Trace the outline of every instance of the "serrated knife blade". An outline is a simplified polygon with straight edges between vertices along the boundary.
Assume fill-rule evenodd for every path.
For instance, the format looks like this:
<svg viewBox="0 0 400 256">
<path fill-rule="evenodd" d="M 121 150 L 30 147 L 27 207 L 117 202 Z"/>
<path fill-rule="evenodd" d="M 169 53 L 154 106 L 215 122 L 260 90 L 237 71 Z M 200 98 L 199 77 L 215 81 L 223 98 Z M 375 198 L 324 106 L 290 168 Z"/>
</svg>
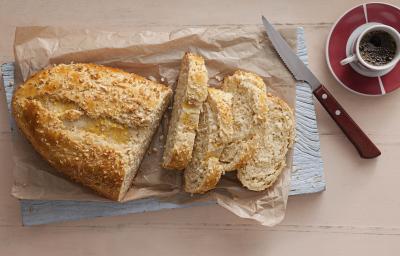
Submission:
<svg viewBox="0 0 400 256">
<path fill-rule="evenodd" d="M 381 153 L 375 145 L 347 113 L 344 109 L 329 92 L 319 81 L 306 65 L 301 61 L 299 57 L 295 54 L 287 43 L 280 34 L 264 16 L 262 16 L 262 21 L 269 39 L 280 57 L 293 76 L 298 81 L 303 81 L 309 84 L 313 91 L 314 95 L 336 123 L 342 130 L 349 140 L 351 141 L 358 151 L 361 157 L 366 158 L 374 158 L 380 155 Z"/>
<path fill-rule="evenodd" d="M 263 15 L 262 20 L 265 28 L 267 32 L 268 36 L 280 57 L 283 61 L 296 80 L 301 81 L 307 82 L 312 88 L 314 90 L 321 84 L 308 68 L 298 57 L 292 50 L 291 48 L 279 33 L 273 27 Z"/>
</svg>

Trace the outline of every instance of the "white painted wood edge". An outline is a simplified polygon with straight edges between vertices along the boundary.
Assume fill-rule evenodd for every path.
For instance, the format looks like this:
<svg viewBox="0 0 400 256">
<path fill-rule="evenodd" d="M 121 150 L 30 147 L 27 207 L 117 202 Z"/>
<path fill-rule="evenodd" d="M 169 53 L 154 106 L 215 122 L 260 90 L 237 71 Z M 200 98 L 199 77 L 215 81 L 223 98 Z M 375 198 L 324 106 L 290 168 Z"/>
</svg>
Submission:
<svg viewBox="0 0 400 256">
<path fill-rule="evenodd" d="M 296 141 L 294 145 L 293 164 L 294 167 L 292 172 L 291 181 L 291 187 L 289 195 L 294 195 L 319 192 L 325 190 L 326 183 L 324 178 L 323 169 L 323 163 L 321 155 L 320 140 L 317 124 L 313 95 L 310 86 L 305 83 L 298 83 L 296 89 L 296 107 L 295 111 L 296 121 Z M 306 65 L 308 65 L 308 60 L 307 49 L 305 41 L 304 29 L 300 27 L 297 32 L 297 54 Z"/>
</svg>

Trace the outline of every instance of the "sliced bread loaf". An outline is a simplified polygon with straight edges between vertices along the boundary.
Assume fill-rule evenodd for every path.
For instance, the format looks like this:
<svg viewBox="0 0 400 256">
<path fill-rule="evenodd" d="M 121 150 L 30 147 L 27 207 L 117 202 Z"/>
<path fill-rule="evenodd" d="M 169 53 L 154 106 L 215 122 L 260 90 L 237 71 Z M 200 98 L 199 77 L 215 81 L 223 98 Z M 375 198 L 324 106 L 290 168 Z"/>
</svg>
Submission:
<svg viewBox="0 0 400 256">
<path fill-rule="evenodd" d="M 219 160 L 220 156 L 225 145 L 230 142 L 233 134 L 232 99 L 232 95 L 217 89 L 209 88 L 207 100 L 203 105 L 199 123 L 198 131 L 195 142 L 192 160 L 184 172 L 184 188 L 186 192 L 195 193 L 204 193 L 214 188 L 218 182 L 223 172 L 223 167 Z"/>
<path fill-rule="evenodd" d="M 271 186 L 276 181 L 286 164 L 286 156 L 289 148 L 292 147 L 294 141 L 295 133 L 294 126 L 295 128 L 294 116 L 292 110 L 284 101 L 277 97 L 270 95 L 267 96 L 268 113 L 267 117 L 268 121 L 267 125 L 263 131 L 259 131 L 257 135 L 259 143 L 255 154 L 250 160 L 245 167 L 239 169 L 237 175 L 238 178 L 244 186 L 251 190 L 258 191 L 264 190 Z"/>
<path fill-rule="evenodd" d="M 192 154 L 196 132 L 198 125 L 200 112 L 202 107 L 202 103 L 207 99 L 207 90 L 208 74 L 205 66 L 204 59 L 200 56 L 190 53 L 186 53 L 182 60 L 180 72 L 177 87 L 175 92 L 171 119 L 170 120 L 166 143 L 163 158 L 162 166 L 167 169 L 183 170 L 188 164 L 192 158 Z"/>
</svg>

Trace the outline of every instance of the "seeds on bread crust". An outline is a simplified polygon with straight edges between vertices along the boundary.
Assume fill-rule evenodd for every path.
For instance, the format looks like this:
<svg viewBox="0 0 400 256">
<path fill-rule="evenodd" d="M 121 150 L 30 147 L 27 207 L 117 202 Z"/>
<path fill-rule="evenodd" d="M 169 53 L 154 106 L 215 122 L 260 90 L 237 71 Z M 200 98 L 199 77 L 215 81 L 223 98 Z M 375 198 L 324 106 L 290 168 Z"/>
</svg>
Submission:
<svg viewBox="0 0 400 256">
<path fill-rule="evenodd" d="M 38 72 L 18 88 L 14 94 L 12 104 L 13 112 L 17 125 L 33 146 L 51 165 L 68 177 L 91 188 L 100 194 L 114 200 L 121 200 L 130 186 L 146 150 L 172 95 L 172 90 L 166 86 L 155 83 L 137 75 L 125 72 L 121 70 L 93 64 L 61 64 Z"/>
</svg>

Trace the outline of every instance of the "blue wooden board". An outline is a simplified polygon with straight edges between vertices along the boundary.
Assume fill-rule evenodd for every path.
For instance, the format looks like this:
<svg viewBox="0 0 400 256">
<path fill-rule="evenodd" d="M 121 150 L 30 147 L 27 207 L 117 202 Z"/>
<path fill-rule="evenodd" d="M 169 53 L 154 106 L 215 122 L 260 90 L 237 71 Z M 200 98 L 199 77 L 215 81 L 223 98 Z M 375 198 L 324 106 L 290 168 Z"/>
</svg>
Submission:
<svg viewBox="0 0 400 256">
<path fill-rule="evenodd" d="M 293 161 L 294 169 L 292 173 L 290 195 L 313 193 L 319 192 L 325 190 L 325 182 L 323 172 L 323 164 L 320 149 L 320 144 L 315 111 L 312 93 L 310 88 L 307 84 L 299 83 L 296 89 L 296 142 L 294 146 L 294 152 Z M 166 202 L 162 202 L 155 198 L 127 202 L 126 203 L 104 202 L 69 201 L 61 200 L 20 200 L 23 225 L 33 225 L 95 217 L 122 215 L 150 211 L 156 211 L 164 209 L 183 208 L 211 204 L 215 204 L 215 202 L 206 202 L 186 204 L 177 204 Z M 10 105 L 14 81 L 14 63 L 6 63 L 1 66 L 8 107 L 10 110 Z M 304 38 L 304 30 L 300 27 L 297 32 L 297 49 L 299 57 L 307 64 L 307 50 Z"/>
</svg>

